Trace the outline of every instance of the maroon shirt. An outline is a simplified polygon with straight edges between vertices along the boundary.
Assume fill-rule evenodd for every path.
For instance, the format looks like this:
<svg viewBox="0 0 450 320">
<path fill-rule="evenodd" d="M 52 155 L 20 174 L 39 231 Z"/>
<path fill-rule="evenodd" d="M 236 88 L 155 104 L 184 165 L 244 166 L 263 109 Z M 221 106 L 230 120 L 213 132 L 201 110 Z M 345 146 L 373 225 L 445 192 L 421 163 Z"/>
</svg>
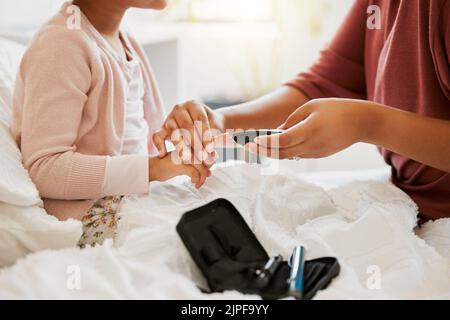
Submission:
<svg viewBox="0 0 450 320">
<path fill-rule="evenodd" d="M 329 97 L 365 99 L 428 117 L 450 120 L 450 0 L 357 0 L 334 39 L 321 54 L 318 60 L 307 73 L 302 73 L 288 84 L 298 89 L 311 99 Z M 392 181 L 412 197 L 419 206 L 421 217 L 425 219 L 436 219 L 450 216 L 450 174 L 427 166 L 385 149 L 380 149 L 387 163 L 392 166 Z M 378 5 L 381 10 L 381 29 L 369 29 L 366 22 L 371 15 L 367 13 L 369 5 Z"/>
</svg>

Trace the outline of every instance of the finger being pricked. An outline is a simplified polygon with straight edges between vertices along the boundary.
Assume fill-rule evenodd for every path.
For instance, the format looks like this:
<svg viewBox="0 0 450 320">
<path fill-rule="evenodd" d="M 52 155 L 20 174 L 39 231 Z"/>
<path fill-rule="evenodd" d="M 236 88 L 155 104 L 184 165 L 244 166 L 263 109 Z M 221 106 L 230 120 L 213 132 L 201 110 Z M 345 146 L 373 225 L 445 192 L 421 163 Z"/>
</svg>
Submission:
<svg viewBox="0 0 450 320">
<path fill-rule="evenodd" d="M 166 121 L 162 130 L 168 133 L 168 135 L 165 139 L 170 138 L 171 141 L 174 145 L 180 142 L 182 136 L 181 135 L 181 131 L 177 124 L 177 122 L 173 119 L 171 118 Z"/>
<path fill-rule="evenodd" d="M 159 130 L 154 133 L 152 138 L 153 142 L 159 153 L 160 158 L 161 158 L 165 157 L 168 153 L 168 151 L 166 146 L 165 141 L 170 135 L 169 131 L 163 127 Z"/>
<path fill-rule="evenodd" d="M 190 101 L 186 107 L 190 115 L 199 136 L 204 149 L 210 156 L 214 155 L 215 151 L 214 144 L 214 133 L 209 122 L 208 115 L 204 105 L 198 102 L 194 101 Z"/>
<path fill-rule="evenodd" d="M 194 121 L 190 114 L 186 109 L 182 107 L 176 106 L 173 112 L 175 120 L 180 131 L 180 135 L 184 138 L 185 144 L 190 145 L 191 151 L 194 155 L 194 164 L 202 164 L 205 158 L 204 154 L 204 150 L 200 134 L 197 129 Z"/>
</svg>

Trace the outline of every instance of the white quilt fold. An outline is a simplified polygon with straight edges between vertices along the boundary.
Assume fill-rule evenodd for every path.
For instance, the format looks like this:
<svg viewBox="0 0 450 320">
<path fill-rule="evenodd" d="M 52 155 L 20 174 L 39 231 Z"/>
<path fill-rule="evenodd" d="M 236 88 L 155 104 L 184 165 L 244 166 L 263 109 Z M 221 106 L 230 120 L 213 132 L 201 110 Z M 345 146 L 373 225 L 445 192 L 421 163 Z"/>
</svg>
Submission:
<svg viewBox="0 0 450 320">
<path fill-rule="evenodd" d="M 318 294 L 316 299 L 416 299 L 427 298 L 450 299 L 450 220 L 431 223 L 418 232 L 424 239 L 415 234 L 417 208 L 407 195 L 388 183 L 376 182 L 360 182 L 326 191 L 295 176 L 283 174 L 264 176 L 258 166 L 240 165 L 232 167 L 215 169 L 213 176 L 202 189 L 196 190 L 187 180 L 180 178 L 164 183 L 152 183 L 150 196 L 130 198 L 121 208 L 122 219 L 119 228 L 119 235 L 113 247 L 111 240 L 101 247 L 83 250 L 73 249 L 40 252 L 29 256 L 12 267 L 0 271 L 0 298 L 84 298 L 215 299 L 236 299 L 249 298 L 236 292 L 208 295 L 201 293 L 197 286 L 205 287 L 203 278 L 176 234 L 175 226 L 183 213 L 218 198 L 226 198 L 236 206 L 270 254 L 281 253 L 286 259 L 296 244 L 304 244 L 307 248 L 308 259 L 329 255 L 338 257 L 342 267 L 341 273 L 328 289 Z M 71 289 L 72 270 L 80 270 L 80 289 Z"/>
</svg>

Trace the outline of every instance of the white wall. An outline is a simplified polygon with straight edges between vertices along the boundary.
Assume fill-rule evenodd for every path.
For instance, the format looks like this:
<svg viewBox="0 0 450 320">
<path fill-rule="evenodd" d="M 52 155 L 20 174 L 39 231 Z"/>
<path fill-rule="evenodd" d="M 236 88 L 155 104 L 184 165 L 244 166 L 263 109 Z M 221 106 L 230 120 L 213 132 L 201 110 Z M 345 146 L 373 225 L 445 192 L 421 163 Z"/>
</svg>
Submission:
<svg viewBox="0 0 450 320">
<path fill-rule="evenodd" d="M 277 15 L 276 19 L 280 27 L 280 31 L 282 36 L 283 55 L 281 60 L 283 65 L 283 74 L 285 79 L 288 79 L 300 71 L 309 67 L 317 57 L 319 52 L 324 46 L 331 39 L 347 13 L 354 0 L 322 0 L 318 1 L 304 0 L 275 0 Z"/>
<path fill-rule="evenodd" d="M 0 0 L 0 31 L 13 28 L 19 28 L 23 29 L 34 28 L 45 22 L 52 14 L 56 13 L 59 8 L 64 1 L 65 0 Z"/>
</svg>

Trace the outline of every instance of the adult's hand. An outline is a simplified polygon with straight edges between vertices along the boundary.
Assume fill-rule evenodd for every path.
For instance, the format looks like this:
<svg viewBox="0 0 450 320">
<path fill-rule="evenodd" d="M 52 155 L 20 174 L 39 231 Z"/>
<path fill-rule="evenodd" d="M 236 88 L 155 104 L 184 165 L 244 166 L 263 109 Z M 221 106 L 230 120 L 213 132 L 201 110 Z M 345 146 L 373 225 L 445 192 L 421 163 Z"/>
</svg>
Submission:
<svg viewBox="0 0 450 320">
<path fill-rule="evenodd" d="M 320 99 L 310 101 L 295 111 L 279 129 L 287 130 L 283 133 L 269 137 L 260 137 L 248 145 L 250 151 L 269 157 L 281 159 L 290 159 L 295 157 L 308 158 L 321 158 L 329 156 L 338 152 L 356 143 L 364 140 L 371 130 L 373 122 L 370 115 L 374 106 L 368 102 L 356 100 L 344 99 Z"/>
<path fill-rule="evenodd" d="M 153 135 L 153 141 L 159 152 L 161 157 L 165 157 L 167 153 L 165 142 L 167 139 L 177 145 L 182 143 L 185 150 L 188 149 L 193 154 L 197 164 L 202 164 L 208 166 L 212 164 L 216 156 L 214 142 L 214 136 L 223 132 L 223 120 L 221 115 L 216 113 L 204 104 L 192 100 L 175 106 L 167 118 L 162 128 Z M 187 155 L 188 159 L 191 156 Z"/>
</svg>

